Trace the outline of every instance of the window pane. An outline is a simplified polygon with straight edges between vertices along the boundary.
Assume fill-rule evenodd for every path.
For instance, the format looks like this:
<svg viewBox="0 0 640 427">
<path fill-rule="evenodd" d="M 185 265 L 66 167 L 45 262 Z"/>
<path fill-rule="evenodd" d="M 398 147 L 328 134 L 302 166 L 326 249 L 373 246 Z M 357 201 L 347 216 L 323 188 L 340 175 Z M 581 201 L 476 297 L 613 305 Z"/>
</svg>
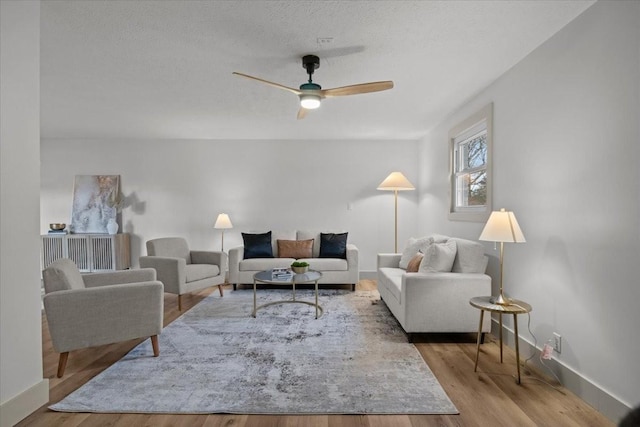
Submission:
<svg viewBox="0 0 640 427">
<path fill-rule="evenodd" d="M 482 206 L 486 205 L 487 191 L 487 186 L 486 171 L 481 171 L 469 174 L 462 174 L 457 177 L 457 201 L 456 205 L 459 207 Z"/>
<path fill-rule="evenodd" d="M 465 169 L 476 168 L 485 165 L 487 161 L 487 152 L 486 133 L 484 133 L 472 139 L 465 143 L 464 156 Z"/>
</svg>

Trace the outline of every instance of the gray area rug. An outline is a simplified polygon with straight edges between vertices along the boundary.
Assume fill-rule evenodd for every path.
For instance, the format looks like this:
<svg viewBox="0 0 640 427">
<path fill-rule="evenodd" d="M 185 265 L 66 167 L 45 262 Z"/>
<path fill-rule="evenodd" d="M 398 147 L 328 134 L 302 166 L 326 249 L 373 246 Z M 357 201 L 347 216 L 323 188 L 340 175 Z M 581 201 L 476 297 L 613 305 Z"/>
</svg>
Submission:
<svg viewBox="0 0 640 427">
<path fill-rule="evenodd" d="M 257 319 L 251 318 L 253 295 L 251 290 L 228 291 L 223 298 L 212 294 L 164 329 L 160 337 L 160 356 L 154 359 L 149 339 L 142 343 L 119 361 L 50 408 L 55 411 L 121 413 L 192 413 L 297 414 L 458 414 L 456 409 L 414 346 L 408 342 L 399 325 L 383 303 L 373 304 L 379 297 L 377 292 L 321 289 L 320 303 L 325 313 L 316 321 L 314 307 L 301 304 L 284 304 L 270 306 L 258 311 Z M 292 297 L 291 291 L 286 289 L 258 289 L 258 304 Z M 313 290 L 297 290 L 297 298 L 313 302 Z"/>
</svg>

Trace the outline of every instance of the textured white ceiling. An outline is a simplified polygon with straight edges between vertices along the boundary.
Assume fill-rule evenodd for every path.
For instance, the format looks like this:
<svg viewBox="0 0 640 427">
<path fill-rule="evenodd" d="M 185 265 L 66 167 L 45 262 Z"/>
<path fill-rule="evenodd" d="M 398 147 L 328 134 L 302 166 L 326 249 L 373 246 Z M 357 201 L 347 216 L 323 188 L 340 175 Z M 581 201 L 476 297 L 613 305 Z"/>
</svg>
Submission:
<svg viewBox="0 0 640 427">
<path fill-rule="evenodd" d="M 592 4 L 593 1 L 552 1 L 42 1 L 41 15 L 41 134 L 43 138 L 327 139 L 418 139 L 444 118 L 446 114 L 493 81 Z M 298 101 L 296 95 L 232 75 L 234 70 L 297 88 L 307 78 L 300 59 L 305 54 L 317 54 L 322 60 L 313 80 L 327 88 L 380 80 L 393 80 L 396 88 L 383 92 L 328 99 L 304 120 L 296 120 Z M 333 37 L 332 44 L 319 45 L 317 38 Z"/>
</svg>

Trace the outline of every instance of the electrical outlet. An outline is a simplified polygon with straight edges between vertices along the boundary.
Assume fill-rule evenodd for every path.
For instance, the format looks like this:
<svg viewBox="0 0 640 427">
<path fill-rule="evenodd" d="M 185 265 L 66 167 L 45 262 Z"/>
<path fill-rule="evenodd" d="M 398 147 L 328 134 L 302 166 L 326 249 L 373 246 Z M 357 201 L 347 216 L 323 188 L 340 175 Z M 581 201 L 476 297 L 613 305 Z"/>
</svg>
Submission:
<svg viewBox="0 0 640 427">
<path fill-rule="evenodd" d="M 553 334 L 553 347 L 556 352 L 560 354 L 561 352 L 561 343 L 562 339 L 561 335 L 555 332 Z"/>
</svg>

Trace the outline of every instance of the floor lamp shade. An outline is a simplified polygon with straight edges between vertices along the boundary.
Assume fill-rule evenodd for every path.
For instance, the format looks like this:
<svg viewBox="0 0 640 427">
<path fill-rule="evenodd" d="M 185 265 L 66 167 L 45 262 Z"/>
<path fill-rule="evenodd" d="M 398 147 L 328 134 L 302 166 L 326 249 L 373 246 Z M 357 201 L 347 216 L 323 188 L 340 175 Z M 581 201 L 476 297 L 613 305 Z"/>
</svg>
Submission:
<svg viewBox="0 0 640 427">
<path fill-rule="evenodd" d="M 398 251 L 398 246 L 397 242 L 398 238 L 397 225 L 398 221 L 397 208 L 397 191 L 404 191 L 415 190 L 415 188 L 407 178 L 400 172 L 392 172 L 377 188 L 378 190 L 389 191 L 394 191 L 395 207 L 395 241 L 394 250 L 396 254 Z"/>
<path fill-rule="evenodd" d="M 500 242 L 500 295 L 492 299 L 493 304 L 508 305 L 512 302 L 503 295 L 503 271 L 504 243 L 517 243 L 526 242 L 525 238 L 513 212 L 507 211 L 504 208 L 499 211 L 492 212 L 478 240 L 487 241 Z"/>
<path fill-rule="evenodd" d="M 221 246 L 223 252 L 224 250 L 224 230 L 233 228 L 233 226 L 229 217 L 228 214 L 224 213 L 220 213 L 218 216 L 214 225 L 214 229 L 221 229 L 222 231 L 222 241 Z"/>
</svg>

